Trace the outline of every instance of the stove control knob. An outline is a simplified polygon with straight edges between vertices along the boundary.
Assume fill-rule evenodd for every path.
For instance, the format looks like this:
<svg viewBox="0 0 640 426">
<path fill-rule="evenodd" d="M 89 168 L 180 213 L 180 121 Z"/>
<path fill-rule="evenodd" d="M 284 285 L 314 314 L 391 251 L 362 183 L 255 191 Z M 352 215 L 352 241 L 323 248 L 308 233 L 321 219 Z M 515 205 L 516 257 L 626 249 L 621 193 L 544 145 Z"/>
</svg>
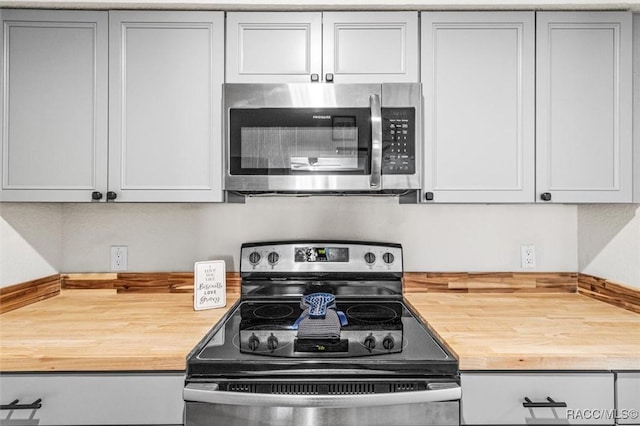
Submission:
<svg viewBox="0 0 640 426">
<path fill-rule="evenodd" d="M 268 349 L 272 352 L 278 347 L 278 339 L 272 334 L 268 337 L 267 341 L 267 345 Z"/>
<path fill-rule="evenodd" d="M 248 346 L 251 351 L 255 351 L 259 348 L 260 344 L 260 342 L 259 338 L 254 335 L 256 334 L 253 334 L 249 337 L 248 342 Z"/>
<path fill-rule="evenodd" d="M 376 344 L 376 340 L 373 334 L 369 334 L 365 339 L 363 343 L 363 344 L 367 349 L 370 352 L 375 348 Z"/>
<path fill-rule="evenodd" d="M 395 344 L 395 342 L 392 336 L 391 335 L 387 335 L 383 340 L 382 344 L 384 348 L 385 349 L 389 351 L 392 350 Z"/>
<path fill-rule="evenodd" d="M 393 254 L 389 252 L 387 252 L 383 254 L 383 260 L 386 264 L 390 264 L 393 263 L 395 259 Z"/>
<path fill-rule="evenodd" d="M 279 254 L 276 252 L 274 251 L 269 253 L 267 258 L 270 265 L 275 265 L 279 260 Z"/>
<path fill-rule="evenodd" d="M 376 262 L 376 258 L 375 254 L 371 252 L 367 252 L 366 254 L 365 252 L 364 258 L 365 262 L 370 265 Z"/>
<path fill-rule="evenodd" d="M 258 252 L 254 251 L 249 254 L 249 262 L 253 265 L 255 265 L 259 263 L 261 259 L 261 255 Z"/>
</svg>

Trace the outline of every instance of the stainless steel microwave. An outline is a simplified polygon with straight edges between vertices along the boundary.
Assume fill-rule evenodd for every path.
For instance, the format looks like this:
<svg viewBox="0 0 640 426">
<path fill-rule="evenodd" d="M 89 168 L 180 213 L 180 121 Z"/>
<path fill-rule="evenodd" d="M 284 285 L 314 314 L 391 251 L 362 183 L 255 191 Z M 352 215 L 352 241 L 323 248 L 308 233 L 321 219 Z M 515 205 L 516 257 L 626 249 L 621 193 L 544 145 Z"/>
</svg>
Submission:
<svg viewBox="0 0 640 426">
<path fill-rule="evenodd" d="M 419 189 L 421 182 L 420 142 L 421 138 L 421 85 L 416 83 L 365 84 L 224 84 L 225 173 L 224 186 L 225 190 L 243 194 L 260 193 L 381 193 L 400 194 Z"/>
</svg>

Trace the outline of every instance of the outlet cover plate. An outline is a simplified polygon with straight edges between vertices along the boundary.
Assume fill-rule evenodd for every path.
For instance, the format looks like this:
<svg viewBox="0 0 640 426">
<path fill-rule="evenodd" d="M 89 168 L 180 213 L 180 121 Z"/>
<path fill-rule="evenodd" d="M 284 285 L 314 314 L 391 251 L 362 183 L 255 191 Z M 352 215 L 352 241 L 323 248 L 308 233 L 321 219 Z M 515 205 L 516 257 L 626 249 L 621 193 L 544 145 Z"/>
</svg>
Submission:
<svg viewBox="0 0 640 426">
<path fill-rule="evenodd" d="M 532 269 L 536 267 L 536 262 L 535 245 L 521 245 L 521 267 L 524 269 Z"/>
<path fill-rule="evenodd" d="M 128 268 L 128 250 L 127 246 L 111 246 L 111 271 L 126 271 Z"/>
</svg>

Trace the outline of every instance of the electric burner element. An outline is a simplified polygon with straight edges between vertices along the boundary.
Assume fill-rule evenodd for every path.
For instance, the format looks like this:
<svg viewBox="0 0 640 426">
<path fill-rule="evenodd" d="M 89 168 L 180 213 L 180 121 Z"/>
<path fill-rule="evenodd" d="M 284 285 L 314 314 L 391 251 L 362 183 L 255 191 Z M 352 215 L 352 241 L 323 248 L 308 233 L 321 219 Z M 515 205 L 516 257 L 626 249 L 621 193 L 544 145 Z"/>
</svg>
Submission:
<svg viewBox="0 0 640 426">
<path fill-rule="evenodd" d="M 351 306 L 346 312 L 346 314 L 349 319 L 354 319 L 365 323 L 369 323 L 373 324 L 390 322 L 396 320 L 399 316 L 398 312 L 390 307 L 378 304 L 362 304 Z"/>
<path fill-rule="evenodd" d="M 292 307 L 284 305 L 276 304 L 278 305 L 265 305 L 261 306 L 254 310 L 253 315 L 257 318 L 268 320 L 275 320 L 285 318 L 291 315 L 294 311 Z"/>
</svg>

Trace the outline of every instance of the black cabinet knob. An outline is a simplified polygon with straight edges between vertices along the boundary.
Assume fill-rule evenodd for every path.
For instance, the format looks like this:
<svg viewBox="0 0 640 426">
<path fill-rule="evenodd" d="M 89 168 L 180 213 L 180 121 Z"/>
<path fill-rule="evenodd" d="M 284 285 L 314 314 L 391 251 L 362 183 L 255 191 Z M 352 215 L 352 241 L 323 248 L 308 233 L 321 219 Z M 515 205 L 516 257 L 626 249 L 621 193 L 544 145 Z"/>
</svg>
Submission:
<svg viewBox="0 0 640 426">
<path fill-rule="evenodd" d="M 101 200 L 103 196 L 103 194 L 102 193 L 98 191 L 94 191 L 91 196 L 92 198 L 92 200 Z"/>
<path fill-rule="evenodd" d="M 425 195 L 425 199 L 428 201 L 433 201 L 434 199 L 434 193 L 432 192 L 426 192 Z"/>
<path fill-rule="evenodd" d="M 319 79 L 319 74 L 313 73 L 315 74 L 311 74 L 311 82 L 319 82 L 320 78 Z"/>
<path fill-rule="evenodd" d="M 334 80 L 334 74 L 330 73 L 327 73 L 325 76 L 325 81 L 328 82 L 333 82 Z"/>
<path fill-rule="evenodd" d="M 540 197 L 542 201 L 551 201 L 552 198 L 551 193 L 545 192 L 546 193 L 542 193 Z"/>
<path fill-rule="evenodd" d="M 112 191 L 108 191 L 107 194 L 107 199 L 108 201 L 112 201 L 116 199 L 117 197 L 117 193 Z"/>
</svg>

